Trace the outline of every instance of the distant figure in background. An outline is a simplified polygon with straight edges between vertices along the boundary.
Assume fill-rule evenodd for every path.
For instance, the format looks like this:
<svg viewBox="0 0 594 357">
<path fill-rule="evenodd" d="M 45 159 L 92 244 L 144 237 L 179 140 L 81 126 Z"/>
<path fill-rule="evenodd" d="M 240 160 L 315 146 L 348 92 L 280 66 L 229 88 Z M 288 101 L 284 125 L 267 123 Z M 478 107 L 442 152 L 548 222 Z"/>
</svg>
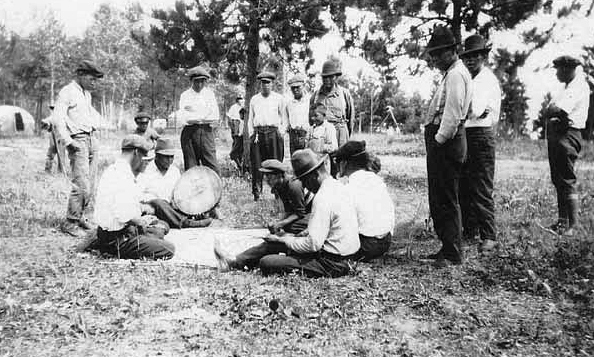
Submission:
<svg viewBox="0 0 594 357">
<path fill-rule="evenodd" d="M 231 132 L 232 140 L 232 147 L 229 155 L 231 159 L 237 165 L 238 169 L 242 170 L 243 146 L 243 131 L 245 115 L 245 111 L 244 107 L 245 103 L 243 96 L 238 95 L 235 102 L 229 109 L 227 113 L 229 127 Z"/>
<path fill-rule="evenodd" d="M 501 91 L 498 79 L 486 64 L 491 47 L 481 35 L 472 35 L 465 40 L 464 49 L 460 56 L 472 76 L 473 90 L 471 104 L 465 124 L 467 147 L 467 157 L 462 169 L 462 175 L 460 179 L 460 200 L 463 228 L 463 237 L 468 241 L 473 241 L 477 238 L 481 239 L 480 251 L 485 252 L 493 249 L 496 245 L 495 210 L 493 195 L 493 187 L 495 167 L 495 141 L 494 128 L 498 123 L 501 104 Z"/>
<path fill-rule="evenodd" d="M 134 120 L 137 126 L 133 133 L 134 134 L 139 135 L 143 137 L 151 144 L 153 149 L 155 147 L 156 143 L 160 136 L 155 130 L 149 127 L 149 125 L 151 118 L 150 114 L 144 112 L 140 112 L 134 116 Z"/>
<path fill-rule="evenodd" d="M 219 175 L 219 170 L 216 155 L 216 151 L 214 130 L 214 126 L 218 126 L 220 120 L 218 105 L 213 91 L 205 85 L 207 81 L 211 76 L 205 68 L 199 66 L 193 68 L 188 71 L 188 75 L 192 83 L 191 87 L 180 95 L 179 113 L 182 120 L 185 124 L 182 130 L 180 140 L 183 154 L 185 171 L 197 165 L 203 165 L 212 169 Z"/>
<path fill-rule="evenodd" d="M 565 86 L 553 96 L 551 102 L 545 112 L 547 123 L 548 154 L 552 181 L 557 192 L 558 214 L 558 221 L 549 228 L 560 234 L 570 236 L 574 235 L 578 224 L 579 198 L 575 186 L 577 179 L 574 166 L 582 147 L 582 138 L 581 129 L 585 129 L 589 105 L 589 88 L 583 72 L 579 72 L 575 69 L 581 64 L 579 60 L 570 56 L 560 56 L 553 61 L 557 78 Z"/>
<path fill-rule="evenodd" d="M 304 87 L 306 80 L 306 76 L 299 74 L 297 74 L 288 81 L 293 97 L 292 99 L 288 100 L 286 107 L 287 128 L 289 136 L 290 151 L 291 155 L 294 151 L 305 148 L 307 144 L 307 136 L 309 129 L 309 108 L 310 96 L 304 92 Z"/>
<path fill-rule="evenodd" d="M 259 170 L 262 161 L 269 159 L 276 159 L 282 162 L 284 158 L 284 141 L 282 133 L 285 133 L 285 124 L 283 119 L 285 108 L 285 104 L 282 96 L 272 90 L 272 83 L 276 78 L 274 73 L 263 71 L 256 77 L 260 80 L 261 86 L 260 93 L 253 96 L 250 102 L 247 125 L 250 138 L 250 154 L 252 178 L 252 191 L 255 201 L 259 200 L 260 195 L 262 191 L 262 174 Z"/>
<path fill-rule="evenodd" d="M 70 171 L 72 187 L 68 203 L 67 218 L 60 227 L 63 232 L 73 236 L 81 236 L 85 233 L 80 229 L 90 230 L 96 226 L 85 217 L 92 196 L 91 184 L 95 179 L 91 176 L 95 171 L 95 161 L 97 157 L 97 144 L 93 133 L 99 125 L 100 115 L 93 107 L 91 100 L 91 93 L 95 88 L 96 80 L 103 77 L 103 73 L 90 61 L 85 60 L 78 65 L 76 71 L 76 78 L 59 92 L 52 117 L 56 138 L 67 148 L 71 167 Z"/>
<path fill-rule="evenodd" d="M 54 159 L 57 154 L 57 149 L 55 139 L 56 141 L 54 134 L 52 133 L 53 127 L 52 120 L 52 116 L 54 108 L 54 104 L 49 106 L 50 111 L 50 115 L 47 117 L 41 120 L 42 128 L 48 131 L 49 135 L 49 144 L 46 156 L 45 167 L 45 172 L 50 173 L 52 172 L 53 163 Z M 65 163 L 60 163 L 63 165 Z"/>
</svg>

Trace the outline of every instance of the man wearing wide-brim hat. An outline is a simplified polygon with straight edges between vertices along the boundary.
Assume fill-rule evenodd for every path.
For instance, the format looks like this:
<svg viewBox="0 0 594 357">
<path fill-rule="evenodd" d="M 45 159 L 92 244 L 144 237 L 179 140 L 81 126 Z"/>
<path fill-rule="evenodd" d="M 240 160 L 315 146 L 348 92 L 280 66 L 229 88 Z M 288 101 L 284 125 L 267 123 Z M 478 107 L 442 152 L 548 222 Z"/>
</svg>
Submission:
<svg viewBox="0 0 594 357">
<path fill-rule="evenodd" d="M 97 80 L 103 77 L 103 72 L 92 62 L 88 60 L 83 60 L 76 66 L 76 78 L 60 91 L 56 100 L 52 118 L 54 133 L 59 142 L 67 148 L 70 161 L 72 186 L 69 199 L 66 220 L 60 225 L 63 232 L 73 236 L 84 236 L 84 230 L 89 231 L 94 228 L 94 224 L 89 221 L 87 217 L 92 194 L 92 184 L 95 180 L 94 173 L 96 172 L 97 144 L 93 133 L 98 128 L 101 117 L 92 105 L 91 92 L 95 90 Z"/>
<path fill-rule="evenodd" d="M 552 181 L 556 189 L 558 209 L 558 221 L 549 228 L 560 234 L 570 236 L 574 235 L 578 226 L 579 197 L 575 186 L 577 179 L 574 166 L 582 147 L 582 139 L 581 130 L 585 128 L 588 114 L 590 90 L 583 72 L 577 70 L 581 63 L 577 58 L 567 55 L 556 58 L 553 62 L 556 72 L 556 77 L 563 85 L 561 89 L 553 95 L 550 103 L 543 114 L 546 120 L 546 127 L 548 147 L 548 155 Z"/>
<path fill-rule="evenodd" d="M 182 130 L 180 140 L 183 155 L 185 171 L 197 165 L 204 165 L 219 173 L 216 152 L 214 128 L 218 126 L 220 120 L 219 109 L 214 92 L 207 86 L 207 82 L 211 77 L 207 69 L 201 66 L 197 66 L 188 70 L 187 74 L 191 82 L 191 87 L 181 94 L 179 107 L 181 119 L 185 124 Z"/>
<path fill-rule="evenodd" d="M 324 157 L 320 157 L 310 149 L 296 150 L 291 159 L 295 177 L 301 181 L 304 187 L 315 194 L 313 202 L 311 215 L 307 230 L 297 235 L 279 235 L 271 234 L 265 238 L 268 255 L 261 258 L 259 264 L 261 271 L 264 275 L 289 273 L 294 272 L 301 273 L 309 277 L 338 277 L 348 274 L 350 260 L 360 247 L 357 224 L 357 217 L 353 202 L 345 186 L 330 176 L 324 165 Z M 225 257 L 218 257 L 223 264 L 229 257 L 228 253 Z"/>
<path fill-rule="evenodd" d="M 308 79 L 302 74 L 296 74 L 288 81 L 292 94 L 292 98 L 288 100 L 286 108 L 287 128 L 289 135 L 290 153 L 292 154 L 297 150 L 305 148 L 307 143 L 307 135 L 310 127 L 309 118 L 310 95 L 305 92 L 305 85 Z"/>
<path fill-rule="evenodd" d="M 130 134 L 122 140 L 120 157 L 104 171 L 98 184 L 94 215 L 96 223 L 98 224 L 97 233 L 98 242 L 94 244 L 94 248 L 122 259 L 168 259 L 173 256 L 175 249 L 172 243 L 166 241 L 162 239 L 169 229 L 167 223 L 152 219 L 148 221 L 143 218 L 143 214 L 153 214 L 153 209 L 148 205 L 140 202 L 141 189 L 136 180 L 137 175 L 142 172 L 146 165 L 151 145 L 146 139 L 138 135 Z"/>
<path fill-rule="evenodd" d="M 146 112 L 140 111 L 135 115 L 134 120 L 136 124 L 136 128 L 133 133 L 134 134 L 142 136 L 150 142 L 154 148 L 158 139 L 161 137 L 154 129 L 149 127 L 150 122 L 151 118 L 150 114 Z"/>
<path fill-rule="evenodd" d="M 339 176 L 346 178 L 346 186 L 354 202 L 358 221 L 358 231 L 361 247 L 355 256 L 356 260 L 368 261 L 378 258 L 387 252 L 390 247 L 395 220 L 394 206 L 386 185 L 380 176 L 369 169 L 370 154 L 367 150 L 365 141 L 356 141 L 350 140 L 333 153 L 339 168 Z"/>
<path fill-rule="evenodd" d="M 468 113 L 472 96 L 472 78 L 464 64 L 458 57 L 456 50 L 457 43 L 450 29 L 443 26 L 436 26 L 425 51 L 430 58 L 432 64 L 445 74 L 434 94 L 425 117 L 425 127 L 424 131 L 427 155 L 428 193 L 430 211 L 436 233 L 442 243 L 441 250 L 426 257 L 436 260 L 436 266 L 443 266 L 449 263 L 460 264 L 462 260 L 460 245 L 462 230 L 461 214 L 459 203 L 459 179 L 467 150 L 464 123 Z"/>
<path fill-rule="evenodd" d="M 252 97 L 250 101 L 247 125 L 250 139 L 250 155 L 252 179 L 252 193 L 256 202 L 259 198 L 262 191 L 262 174 L 259 170 L 262 161 L 269 159 L 276 159 L 282 162 L 284 158 L 284 141 L 283 134 L 287 125 L 284 121 L 285 111 L 285 103 L 283 97 L 272 90 L 272 84 L 276 77 L 274 73 L 266 71 L 262 71 L 257 77 L 260 82 L 260 92 Z"/>
<path fill-rule="evenodd" d="M 495 210 L 493 195 L 493 187 L 495 167 L 495 127 L 498 123 L 502 96 L 498 79 L 487 65 L 488 54 L 491 47 L 481 35 L 471 35 L 464 42 L 464 50 L 459 54 L 472 76 L 473 91 L 470 109 L 465 124 L 467 147 L 467 157 L 462 170 L 462 175 L 460 179 L 460 202 L 463 226 L 463 236 L 465 240 L 472 241 L 479 237 L 481 243 L 478 249 L 484 253 L 496 247 Z"/>
</svg>

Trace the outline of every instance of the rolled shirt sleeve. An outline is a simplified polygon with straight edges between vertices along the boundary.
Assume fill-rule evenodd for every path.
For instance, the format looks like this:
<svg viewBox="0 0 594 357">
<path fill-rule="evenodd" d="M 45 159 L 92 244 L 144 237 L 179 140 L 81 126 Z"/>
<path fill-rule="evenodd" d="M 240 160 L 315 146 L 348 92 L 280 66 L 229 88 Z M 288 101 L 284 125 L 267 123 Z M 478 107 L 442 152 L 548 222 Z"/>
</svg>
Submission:
<svg viewBox="0 0 594 357">
<path fill-rule="evenodd" d="M 67 88 L 63 88 L 60 92 L 54 106 L 52 122 L 54 126 L 53 130 L 57 136 L 58 140 L 64 143 L 65 146 L 69 146 L 73 141 L 70 136 L 70 134 L 66 126 L 66 121 L 68 114 L 69 108 L 73 105 L 71 97 Z"/>
<path fill-rule="evenodd" d="M 324 201 L 314 199 L 311 217 L 308 226 L 308 236 L 304 237 L 289 237 L 285 238 L 285 245 L 292 250 L 298 253 L 309 253 L 316 252 L 321 250 L 327 237 L 328 237 L 330 229 L 332 215 L 330 209 Z"/>
<path fill-rule="evenodd" d="M 445 105 L 439 129 L 435 137 L 437 142 L 442 143 L 454 137 L 457 131 L 458 126 L 462 120 L 466 117 L 468 109 L 468 105 L 467 101 L 469 86 L 462 74 L 457 71 L 452 71 L 445 77 Z"/>
</svg>

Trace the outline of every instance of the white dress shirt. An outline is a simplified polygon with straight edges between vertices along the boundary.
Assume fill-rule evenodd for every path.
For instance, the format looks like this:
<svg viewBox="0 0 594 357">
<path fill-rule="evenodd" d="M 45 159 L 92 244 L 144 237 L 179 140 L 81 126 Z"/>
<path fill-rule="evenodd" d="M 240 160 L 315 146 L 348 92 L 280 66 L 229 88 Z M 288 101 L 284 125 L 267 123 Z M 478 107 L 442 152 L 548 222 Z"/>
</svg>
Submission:
<svg viewBox="0 0 594 357">
<path fill-rule="evenodd" d="M 142 203 L 154 199 L 162 199 L 170 203 L 175 185 L 181 176 L 179 168 L 172 164 L 164 174 L 158 169 L 154 161 L 151 161 L 143 172 L 139 174 L 136 180 L 142 192 Z"/>
<path fill-rule="evenodd" d="M 100 114 L 96 111 L 92 105 L 90 92 L 83 89 L 76 81 L 72 81 L 59 92 L 52 115 L 52 121 L 55 127 L 55 131 L 59 138 L 67 147 L 73 141 L 71 135 L 83 133 L 90 133 L 99 126 Z"/>
<path fill-rule="evenodd" d="M 309 112 L 310 96 L 304 93 L 300 99 L 296 99 L 293 97 L 287 101 L 286 108 L 286 116 L 288 129 L 299 129 L 308 130 L 310 126 L 309 123 Z"/>
<path fill-rule="evenodd" d="M 140 200 L 141 196 L 141 192 L 139 187 L 136 183 L 135 178 L 129 163 L 123 158 L 118 158 L 115 163 L 109 166 L 102 175 L 97 187 L 96 200 L 94 214 L 94 219 L 98 226 L 108 231 L 117 231 L 123 229 L 128 221 L 132 219 L 141 217 L 142 213 Z"/>
<path fill-rule="evenodd" d="M 204 87 L 200 92 L 196 92 L 192 87 L 180 94 L 179 114 L 180 118 L 186 125 L 201 124 L 207 124 L 218 123 L 220 119 L 219 114 L 219 108 L 213 91 L 209 87 Z"/>
<path fill-rule="evenodd" d="M 577 129 L 581 129 L 585 128 L 588 114 L 590 89 L 583 73 L 584 72 L 576 72 L 575 78 L 552 97 L 551 103 L 555 105 L 567 113 L 570 121 L 570 126 Z"/>
<path fill-rule="evenodd" d="M 499 121 L 501 102 L 501 88 L 498 80 L 490 68 L 484 66 L 472 80 L 473 84 L 473 88 L 471 104 L 467 119 L 465 123 L 465 127 L 491 127 Z M 488 114 L 484 117 L 480 118 L 487 110 Z"/>
<path fill-rule="evenodd" d="M 369 237 L 377 237 L 393 231 L 395 219 L 394 205 L 388 192 L 387 187 L 381 177 L 371 171 L 359 170 L 349 175 L 348 180 L 347 187 L 353 199 L 358 219 L 359 233 Z"/>
<path fill-rule="evenodd" d="M 298 253 L 310 253 L 322 250 L 336 255 L 347 256 L 353 254 L 359 250 L 360 244 L 358 233 L 357 215 L 350 195 L 346 187 L 336 179 L 328 178 L 323 181 L 319 190 L 314 197 L 312 205 L 312 210 L 308 227 L 308 237 L 285 237 L 285 244 L 292 250 Z"/>
<path fill-rule="evenodd" d="M 325 119 L 321 125 L 315 126 L 311 126 L 307 137 L 308 141 L 308 147 L 314 151 L 318 153 L 328 153 L 338 149 L 338 143 L 336 131 L 335 126 L 326 120 Z"/>
<path fill-rule="evenodd" d="M 254 127 L 263 126 L 276 126 L 282 134 L 285 130 L 285 126 L 283 118 L 284 116 L 285 107 L 284 98 L 278 93 L 271 91 L 269 95 L 265 97 L 260 93 L 253 96 L 250 101 L 248 121 L 248 132 L 250 136 L 254 133 Z"/>
<path fill-rule="evenodd" d="M 237 103 L 234 103 L 229 109 L 226 114 L 231 120 L 235 120 L 239 121 L 238 129 L 238 133 L 243 133 L 243 125 L 244 121 L 242 120 L 240 115 L 240 111 L 243 107 Z"/>
</svg>

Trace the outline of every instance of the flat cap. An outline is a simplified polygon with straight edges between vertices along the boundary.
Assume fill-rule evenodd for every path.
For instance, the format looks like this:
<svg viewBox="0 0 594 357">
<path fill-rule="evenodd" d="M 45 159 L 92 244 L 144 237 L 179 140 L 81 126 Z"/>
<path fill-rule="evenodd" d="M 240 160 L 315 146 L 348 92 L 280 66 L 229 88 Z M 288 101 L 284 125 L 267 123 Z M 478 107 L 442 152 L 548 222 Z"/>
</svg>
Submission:
<svg viewBox="0 0 594 357">
<path fill-rule="evenodd" d="M 287 166 L 276 159 L 267 159 L 261 163 L 261 167 L 260 167 L 259 171 L 263 173 L 284 173 L 288 171 L 288 167 Z"/>
<path fill-rule="evenodd" d="M 76 73 L 81 74 L 88 74 L 92 75 L 97 78 L 101 78 L 105 75 L 104 74 L 94 63 L 89 60 L 82 60 L 78 65 L 76 69 Z"/>
<path fill-rule="evenodd" d="M 144 151 L 148 153 L 152 149 L 152 145 L 143 137 L 139 135 L 133 134 L 129 134 L 122 140 L 121 149 L 139 149 Z"/>
<path fill-rule="evenodd" d="M 135 122 L 149 122 L 151 117 L 147 112 L 138 112 L 134 117 Z"/>
<path fill-rule="evenodd" d="M 553 60 L 553 63 L 554 67 L 565 67 L 574 68 L 582 64 L 581 63 L 578 59 L 568 55 L 563 55 Z"/>
<path fill-rule="evenodd" d="M 271 81 L 276 79 L 276 75 L 274 73 L 267 71 L 263 71 L 257 75 L 257 79 L 260 80 L 264 80 Z"/>
<path fill-rule="evenodd" d="M 191 78 L 189 79 L 198 78 L 210 79 L 211 77 L 207 69 L 201 66 L 197 66 L 188 70 L 187 75 Z"/>
<path fill-rule="evenodd" d="M 289 86 L 297 86 L 305 84 L 306 80 L 306 77 L 302 74 L 297 74 L 290 78 L 288 82 Z"/>
</svg>

